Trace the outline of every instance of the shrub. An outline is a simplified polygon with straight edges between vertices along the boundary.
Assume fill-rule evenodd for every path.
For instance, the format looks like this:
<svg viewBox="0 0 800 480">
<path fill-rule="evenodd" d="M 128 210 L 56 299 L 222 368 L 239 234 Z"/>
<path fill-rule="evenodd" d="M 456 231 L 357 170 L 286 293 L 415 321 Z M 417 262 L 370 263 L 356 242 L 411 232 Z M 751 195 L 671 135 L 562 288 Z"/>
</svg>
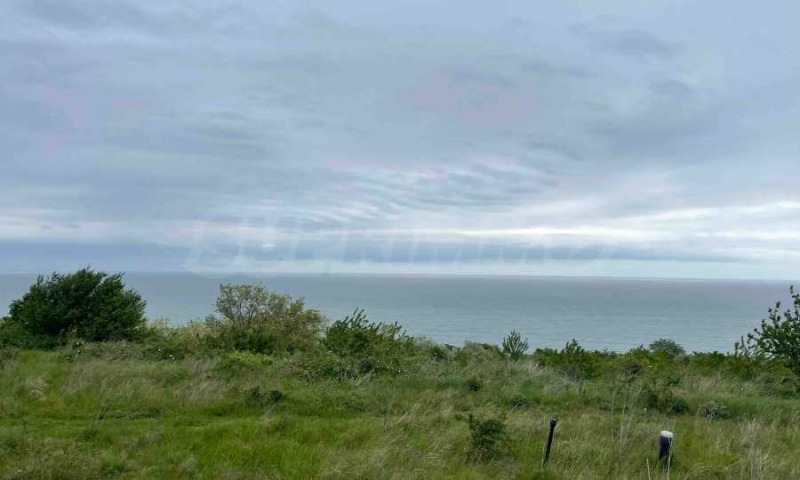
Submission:
<svg viewBox="0 0 800 480">
<path fill-rule="evenodd" d="M 245 351 L 231 351 L 221 356 L 216 367 L 217 371 L 227 377 L 251 373 L 255 372 L 259 373 L 263 372 L 265 368 L 273 364 L 273 357 L 262 354 Z"/>
<path fill-rule="evenodd" d="M 689 403 L 683 398 L 675 395 L 670 387 L 668 382 L 653 381 L 643 387 L 642 394 L 642 399 L 645 407 L 657 410 L 662 413 L 669 413 L 676 414 L 687 413 L 689 410 Z"/>
<path fill-rule="evenodd" d="M 502 343 L 503 353 L 513 360 L 517 360 L 521 359 L 528 349 L 529 345 L 527 339 L 523 339 L 520 332 L 512 330 L 509 335 L 504 338 Z"/>
<path fill-rule="evenodd" d="M 363 374 L 359 371 L 357 362 L 350 359 L 345 359 L 327 350 L 322 349 L 318 349 L 302 356 L 298 358 L 298 365 L 304 377 L 308 380 L 314 381 L 325 378 L 330 378 L 341 380 L 355 378 Z"/>
<path fill-rule="evenodd" d="M 758 383 L 762 392 L 767 395 L 771 396 L 789 398 L 797 397 L 800 392 L 800 379 L 792 372 L 781 372 L 777 368 L 775 371 L 763 373 L 758 379 Z"/>
<path fill-rule="evenodd" d="M 0 321 L 0 348 L 32 346 L 33 342 L 30 335 L 20 324 L 12 322 L 8 317 L 3 317 Z"/>
<path fill-rule="evenodd" d="M 609 372 L 612 377 L 625 383 L 630 383 L 644 374 L 647 370 L 647 364 L 641 359 L 629 353 L 615 357 L 610 363 Z"/>
<path fill-rule="evenodd" d="M 643 391 L 643 400 L 645 407 L 656 410 L 662 413 L 675 413 L 677 414 L 686 412 L 690 409 L 688 403 L 685 399 L 675 396 L 670 389 L 656 390 L 646 387 Z"/>
<path fill-rule="evenodd" d="M 468 419 L 468 423 L 470 434 L 470 447 L 469 456 L 471 460 L 478 461 L 490 460 L 497 457 L 507 446 L 508 439 L 506 429 L 505 421 L 501 418 L 487 418 L 483 420 L 475 418 L 471 413 Z"/>
<path fill-rule="evenodd" d="M 444 362 L 448 361 L 450 358 L 449 351 L 446 347 L 436 344 L 434 344 L 428 348 L 429 353 L 434 360 Z"/>
<path fill-rule="evenodd" d="M 668 412 L 670 413 L 677 414 L 688 413 L 690 409 L 689 402 L 682 397 L 673 395 L 669 402 L 669 407 Z"/>
<path fill-rule="evenodd" d="M 704 375 L 710 376 L 718 373 L 724 369 L 727 369 L 731 356 L 715 351 L 713 352 L 694 352 L 688 360 L 692 370 L 696 371 Z"/>
<path fill-rule="evenodd" d="M 471 363 L 478 363 L 491 362 L 503 358 L 504 355 L 497 345 L 493 345 L 484 343 L 469 342 L 465 342 L 462 348 L 457 349 L 454 355 L 454 359 L 459 365 L 464 366 Z"/>
<path fill-rule="evenodd" d="M 780 360 L 800 375 L 800 294 L 796 293 L 793 287 L 789 287 L 793 305 L 781 313 L 781 303 L 777 302 L 774 308 L 768 309 L 768 319 L 762 320 L 760 327 L 753 330 L 747 337 L 735 345 L 736 354 L 752 359 L 769 358 Z"/>
<path fill-rule="evenodd" d="M 677 360 L 686 356 L 686 352 L 684 348 L 676 342 L 670 339 L 661 338 L 654 341 L 649 345 L 649 350 L 658 357 L 666 358 L 670 360 Z"/>
<path fill-rule="evenodd" d="M 205 321 L 211 333 L 209 340 L 213 346 L 229 350 L 239 350 L 270 354 L 292 353 L 296 351 L 310 350 L 318 340 L 325 319 L 318 311 L 305 308 L 303 299 L 293 300 L 291 296 L 271 292 L 261 285 L 229 285 L 220 285 L 219 294 L 216 303 L 216 311 L 220 317 L 211 316 Z"/>
<path fill-rule="evenodd" d="M 552 366 L 566 374 L 571 380 L 579 382 L 595 378 L 599 374 L 600 359 L 611 356 L 611 354 L 604 352 L 589 352 L 579 345 L 577 341 L 573 339 L 565 345 L 565 346 L 560 352 L 553 349 L 537 349 L 535 353 L 535 357 L 539 363 L 545 366 Z"/>
<path fill-rule="evenodd" d="M 189 356 L 202 354 L 208 345 L 210 330 L 204 322 L 191 321 L 181 326 L 170 327 L 164 319 L 148 322 L 143 332 L 142 337 L 147 358 L 156 359 L 168 359 L 172 360 L 181 359 Z"/>
<path fill-rule="evenodd" d="M 10 315 L 3 322 L 4 335 L 22 346 L 50 348 L 64 342 L 68 334 L 89 341 L 126 340 L 138 339 L 145 322 L 144 314 L 145 302 L 136 291 L 125 289 L 121 274 L 110 275 L 104 272 L 96 272 L 87 267 L 76 272 L 68 274 L 53 273 L 50 277 L 39 276 L 36 282 L 23 297 L 12 302 L 9 309 Z"/>
<path fill-rule="evenodd" d="M 362 308 L 346 317 L 331 324 L 326 333 L 324 344 L 328 350 L 343 359 L 347 360 L 354 367 L 354 373 L 387 372 L 398 372 L 407 357 L 414 352 L 414 343 L 412 338 L 406 335 L 402 327 L 395 323 L 390 324 L 369 322 Z"/>
</svg>

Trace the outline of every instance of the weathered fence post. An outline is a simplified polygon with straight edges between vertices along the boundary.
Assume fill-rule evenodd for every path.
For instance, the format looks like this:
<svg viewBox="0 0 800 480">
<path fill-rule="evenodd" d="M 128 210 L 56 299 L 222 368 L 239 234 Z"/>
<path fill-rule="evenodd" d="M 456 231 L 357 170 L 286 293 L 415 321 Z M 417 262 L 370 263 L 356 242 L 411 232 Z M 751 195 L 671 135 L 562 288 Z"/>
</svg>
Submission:
<svg viewBox="0 0 800 480">
<path fill-rule="evenodd" d="M 552 418 L 550 421 L 550 425 L 549 430 L 543 462 L 543 466 L 547 465 L 549 461 L 551 450 L 553 440 L 554 432 L 557 422 L 556 418 Z"/>
</svg>

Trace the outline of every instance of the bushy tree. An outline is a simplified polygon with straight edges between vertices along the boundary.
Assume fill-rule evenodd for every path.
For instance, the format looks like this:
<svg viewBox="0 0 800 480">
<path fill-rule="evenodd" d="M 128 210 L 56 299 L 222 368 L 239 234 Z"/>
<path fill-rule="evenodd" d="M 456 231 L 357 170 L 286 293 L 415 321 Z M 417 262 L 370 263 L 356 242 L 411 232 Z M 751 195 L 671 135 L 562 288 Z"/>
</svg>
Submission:
<svg viewBox="0 0 800 480">
<path fill-rule="evenodd" d="M 672 360 L 676 360 L 686 356 L 686 351 L 682 346 L 673 340 L 664 338 L 653 341 L 649 346 L 649 351 L 658 356 Z"/>
<path fill-rule="evenodd" d="M 88 341 L 129 340 L 137 338 L 144 323 L 145 302 L 137 292 L 125 288 L 121 275 L 94 271 L 87 267 L 76 272 L 67 274 L 54 273 L 48 277 L 40 276 L 23 297 L 12 302 L 9 309 L 9 316 L 4 321 L 3 330 L 15 333 L 19 344 L 24 346 L 51 347 L 61 343 L 68 334 Z"/>
<path fill-rule="evenodd" d="M 521 333 L 516 330 L 512 330 L 503 340 L 502 345 L 503 351 L 507 356 L 513 360 L 520 360 L 527 351 L 529 347 L 527 339 L 523 339 Z"/>
<path fill-rule="evenodd" d="M 363 309 L 356 311 L 351 315 L 335 322 L 328 328 L 324 342 L 329 351 L 346 360 L 353 363 L 355 373 L 381 372 L 385 371 L 394 372 L 400 370 L 404 359 L 411 354 L 414 348 L 413 339 L 406 335 L 402 327 L 395 323 L 376 323 L 368 321 Z"/>
<path fill-rule="evenodd" d="M 219 316 L 212 316 L 207 319 L 207 324 L 218 346 L 228 349 L 250 351 L 269 354 L 282 353 L 291 353 L 309 348 L 318 341 L 325 318 L 315 309 L 306 309 L 303 299 L 294 299 L 290 296 L 269 291 L 262 285 L 244 285 L 222 284 L 219 289 L 219 293 L 216 303 L 216 311 Z"/>
<path fill-rule="evenodd" d="M 753 359 L 762 358 L 774 359 L 782 361 L 791 369 L 800 375 L 800 294 L 796 293 L 793 287 L 789 287 L 793 305 L 781 312 L 781 303 L 777 302 L 774 308 L 768 309 L 768 319 L 762 320 L 760 327 L 753 330 L 746 338 L 736 344 L 735 348 L 738 355 Z"/>
</svg>

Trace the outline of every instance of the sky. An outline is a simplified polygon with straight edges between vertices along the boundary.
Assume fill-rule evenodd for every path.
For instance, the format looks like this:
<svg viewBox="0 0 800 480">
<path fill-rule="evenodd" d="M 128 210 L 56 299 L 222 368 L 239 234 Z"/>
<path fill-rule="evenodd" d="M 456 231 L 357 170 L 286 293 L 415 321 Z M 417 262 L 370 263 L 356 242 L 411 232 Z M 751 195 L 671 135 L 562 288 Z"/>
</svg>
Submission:
<svg viewBox="0 0 800 480">
<path fill-rule="evenodd" d="M 0 272 L 46 272 L 91 266 L 108 270 L 213 273 L 409 273 L 799 279 L 800 270 L 800 2 L 751 2 L 707 1 L 420 2 L 196 1 L 5 0 L 0 19 Z"/>
</svg>

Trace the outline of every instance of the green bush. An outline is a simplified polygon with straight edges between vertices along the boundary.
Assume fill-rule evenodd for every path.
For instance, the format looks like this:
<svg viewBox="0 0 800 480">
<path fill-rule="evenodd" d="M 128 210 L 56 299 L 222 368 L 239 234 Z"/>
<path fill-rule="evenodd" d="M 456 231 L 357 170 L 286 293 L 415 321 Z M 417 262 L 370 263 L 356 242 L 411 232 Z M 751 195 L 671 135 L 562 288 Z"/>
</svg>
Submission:
<svg viewBox="0 0 800 480">
<path fill-rule="evenodd" d="M 431 358 L 437 361 L 446 362 L 450 360 L 450 350 L 445 346 L 434 344 L 427 347 L 427 349 L 430 354 Z"/>
<path fill-rule="evenodd" d="M 23 329 L 22 325 L 10 321 L 9 317 L 3 317 L 0 321 L 0 348 L 21 347 L 30 347 L 35 346 L 30 334 Z"/>
<path fill-rule="evenodd" d="M 363 374 L 373 372 L 399 372 L 408 357 L 414 353 L 414 343 L 412 338 L 406 335 L 402 327 L 395 323 L 391 324 L 369 322 L 363 310 L 356 310 L 353 314 L 331 324 L 328 329 L 323 343 L 328 350 L 346 361 L 352 368 L 354 374 Z"/>
<path fill-rule="evenodd" d="M 671 360 L 677 360 L 686 356 L 686 352 L 684 348 L 676 342 L 670 339 L 661 338 L 654 341 L 649 345 L 649 349 L 654 355 Z"/>
<path fill-rule="evenodd" d="M 695 352 L 686 359 L 692 370 L 706 376 L 719 375 L 729 376 L 741 380 L 756 380 L 766 372 L 771 372 L 782 375 L 794 376 L 794 374 L 782 361 L 742 354 L 740 350 L 731 355 L 718 352 Z"/>
<path fill-rule="evenodd" d="M 527 351 L 529 347 L 527 339 L 523 339 L 521 333 L 513 329 L 503 340 L 502 345 L 503 353 L 513 360 L 518 360 L 522 358 Z"/>
<path fill-rule="evenodd" d="M 641 400 L 645 407 L 656 410 L 662 413 L 673 414 L 680 414 L 690 412 L 689 403 L 683 398 L 674 394 L 672 387 L 679 383 L 676 379 L 669 375 L 661 375 L 652 372 L 647 381 L 643 386 Z"/>
<path fill-rule="evenodd" d="M 465 342 L 461 348 L 457 349 L 454 355 L 454 359 L 460 366 L 464 366 L 468 364 L 472 364 L 490 362 L 504 358 L 504 355 L 497 345 L 483 343 L 469 342 Z"/>
<path fill-rule="evenodd" d="M 760 389 L 765 395 L 776 397 L 790 398 L 794 398 L 800 395 L 800 379 L 792 371 L 783 371 L 776 368 L 762 374 L 757 378 Z"/>
<path fill-rule="evenodd" d="M 238 350 L 269 354 L 290 354 L 296 351 L 307 351 L 313 348 L 319 341 L 324 319 L 317 310 L 306 309 L 302 299 L 293 300 L 291 296 L 278 294 L 270 291 L 261 285 L 234 285 L 220 285 L 216 306 L 216 311 L 219 316 L 211 316 L 205 321 L 209 330 L 207 340 L 211 346 L 228 350 Z"/>
<path fill-rule="evenodd" d="M 2 332 L 3 342 L 29 347 L 50 348 L 64 343 L 69 335 L 88 341 L 135 340 L 139 338 L 145 322 L 145 302 L 136 291 L 125 289 L 121 274 L 110 275 L 104 272 L 96 272 L 87 267 L 76 272 L 68 274 L 53 273 L 50 277 L 39 276 L 36 282 L 23 297 L 12 302 L 9 309 L 10 315 L 3 321 Z"/>
<path fill-rule="evenodd" d="M 298 365 L 304 378 L 311 381 L 330 378 L 340 380 L 355 378 L 363 374 L 359 369 L 358 362 L 351 359 L 345 359 L 325 349 L 319 349 L 305 354 L 298 358 Z"/>
<path fill-rule="evenodd" d="M 559 370 L 572 380 L 579 382 L 596 378 L 600 371 L 601 363 L 614 355 L 608 352 L 588 351 L 579 345 L 577 341 L 573 339 L 560 351 L 548 348 L 544 349 L 537 349 L 533 356 L 537 361 L 544 366 L 550 366 Z"/>
<path fill-rule="evenodd" d="M 625 383 L 630 383 L 640 377 L 647 372 L 648 363 L 634 355 L 627 353 L 615 357 L 611 360 L 607 368 L 612 378 L 619 380 Z"/>
<path fill-rule="evenodd" d="M 669 389 L 665 388 L 655 389 L 647 385 L 643 390 L 642 396 L 644 407 L 653 409 L 663 413 L 681 414 L 689 411 L 689 404 L 684 398 L 677 396 Z"/>
<path fill-rule="evenodd" d="M 274 358 L 264 354 L 242 351 L 232 351 L 224 354 L 219 359 L 215 369 L 221 375 L 227 377 L 232 377 L 254 373 L 261 374 L 270 366 L 274 363 Z"/>
<path fill-rule="evenodd" d="M 777 302 L 774 308 L 768 309 L 768 319 L 762 320 L 760 327 L 755 329 L 744 339 L 735 345 L 736 352 L 741 356 L 757 360 L 764 358 L 769 359 L 776 359 L 782 361 L 791 369 L 800 375 L 800 293 L 796 293 L 793 287 L 789 287 L 792 300 L 792 306 L 781 313 L 781 303 Z"/>
<path fill-rule="evenodd" d="M 206 352 L 211 332 L 207 325 L 203 322 L 191 321 L 184 325 L 178 326 L 169 326 L 165 320 L 161 319 L 148 323 L 143 331 L 142 338 L 147 357 L 153 359 L 164 359 L 173 360 L 193 356 L 201 355 Z"/>
<path fill-rule="evenodd" d="M 494 418 L 478 419 L 471 414 L 469 414 L 468 423 L 470 434 L 470 443 L 469 458 L 474 461 L 484 461 L 494 459 L 506 450 L 508 446 L 507 428 L 504 419 L 500 418 Z"/>
<path fill-rule="evenodd" d="M 718 352 L 694 352 L 689 358 L 689 365 L 695 370 L 705 375 L 713 375 L 729 368 L 730 356 L 723 353 Z"/>
</svg>

